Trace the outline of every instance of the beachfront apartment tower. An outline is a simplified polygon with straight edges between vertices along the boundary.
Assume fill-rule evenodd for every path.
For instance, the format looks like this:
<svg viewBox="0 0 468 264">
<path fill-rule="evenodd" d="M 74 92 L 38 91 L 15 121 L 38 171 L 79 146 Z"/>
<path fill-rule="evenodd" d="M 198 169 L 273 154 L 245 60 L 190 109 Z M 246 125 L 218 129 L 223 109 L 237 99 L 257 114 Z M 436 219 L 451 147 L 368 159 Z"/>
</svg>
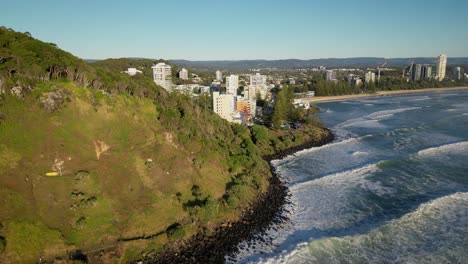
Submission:
<svg viewBox="0 0 468 264">
<path fill-rule="evenodd" d="M 370 82 L 374 83 L 375 81 L 375 73 L 371 71 L 368 71 L 365 75 L 365 82 L 368 83 L 372 83 Z"/>
<path fill-rule="evenodd" d="M 415 81 L 421 80 L 422 75 L 422 71 L 423 67 L 422 64 L 413 64 L 412 75 L 412 80 Z"/>
<path fill-rule="evenodd" d="M 230 122 L 234 121 L 233 120 L 233 117 L 236 105 L 236 96 L 231 94 L 221 94 L 217 91 L 212 93 L 213 111 L 217 114 L 224 119 L 225 119 Z"/>
<path fill-rule="evenodd" d="M 461 67 L 455 67 L 453 70 L 453 79 L 455 80 L 459 80 L 463 79 L 463 75 L 464 75 Z"/>
<path fill-rule="evenodd" d="M 237 91 L 239 87 L 239 77 L 240 76 L 231 74 L 230 76 L 226 77 L 226 94 L 230 94 L 235 96 L 237 95 Z"/>
<path fill-rule="evenodd" d="M 448 55 L 442 54 L 438 57 L 437 70 L 437 75 L 436 77 L 438 81 L 443 81 L 445 78 L 446 74 L 447 56 Z"/>
<path fill-rule="evenodd" d="M 222 82 L 223 81 L 222 72 L 218 70 L 216 72 L 216 80 Z"/>
<path fill-rule="evenodd" d="M 329 81 L 335 81 L 337 80 L 336 73 L 334 70 L 327 70 L 326 73 L 326 80 Z"/>
<path fill-rule="evenodd" d="M 422 72 L 422 79 L 431 79 L 432 77 L 432 66 L 430 65 L 423 65 Z"/>
<path fill-rule="evenodd" d="M 153 73 L 153 79 L 156 84 L 164 88 L 165 90 L 170 91 L 172 90 L 172 68 L 171 66 L 164 63 L 159 63 L 153 66 L 152 65 Z"/>
<path fill-rule="evenodd" d="M 186 68 L 182 68 L 179 72 L 179 78 L 183 80 L 188 80 L 189 76 L 188 78 L 189 75 L 188 70 Z"/>
</svg>

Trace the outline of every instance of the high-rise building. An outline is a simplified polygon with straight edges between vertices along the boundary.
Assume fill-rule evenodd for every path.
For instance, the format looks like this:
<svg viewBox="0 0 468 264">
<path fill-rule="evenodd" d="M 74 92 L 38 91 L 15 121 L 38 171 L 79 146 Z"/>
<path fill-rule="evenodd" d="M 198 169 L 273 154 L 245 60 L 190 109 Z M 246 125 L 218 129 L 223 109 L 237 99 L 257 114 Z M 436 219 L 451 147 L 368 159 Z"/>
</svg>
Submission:
<svg viewBox="0 0 468 264">
<path fill-rule="evenodd" d="M 352 84 L 356 77 L 354 74 L 349 74 L 347 77 L 347 79 L 350 85 L 351 84 Z"/>
<path fill-rule="evenodd" d="M 422 64 L 413 64 L 412 75 L 412 80 L 415 81 L 421 80 L 422 72 Z"/>
<path fill-rule="evenodd" d="M 218 70 L 216 72 L 216 80 L 222 82 L 223 78 L 222 77 L 222 72 Z"/>
<path fill-rule="evenodd" d="M 259 73 L 254 74 L 256 75 L 251 75 L 250 78 L 250 85 L 253 86 L 259 87 L 263 87 L 267 85 L 267 77 L 266 75 L 262 75 Z"/>
<path fill-rule="evenodd" d="M 260 89 L 259 87 L 257 91 L 257 86 L 250 85 L 245 87 L 244 88 L 243 95 L 245 98 L 252 99 L 256 99 L 257 93 Z"/>
<path fill-rule="evenodd" d="M 347 78 L 349 83 L 350 83 L 350 85 L 360 86 L 362 83 L 362 79 L 357 76 L 353 74 L 349 74 Z"/>
<path fill-rule="evenodd" d="M 152 65 L 153 73 L 153 79 L 156 84 L 162 87 L 168 91 L 171 91 L 172 87 L 172 77 L 171 66 L 164 63 L 159 63 L 153 66 Z"/>
<path fill-rule="evenodd" d="M 188 78 L 189 74 L 187 69 L 183 68 L 179 71 L 179 78 L 184 80 L 188 80 Z"/>
<path fill-rule="evenodd" d="M 213 104 L 213 111 L 221 117 L 225 119 L 230 122 L 234 121 L 233 120 L 233 117 L 236 105 L 236 96 L 231 94 L 221 94 L 217 91 L 213 92 L 212 96 Z"/>
<path fill-rule="evenodd" d="M 440 81 L 444 80 L 446 75 L 447 56 L 448 55 L 442 54 L 438 57 L 437 70 L 437 80 Z"/>
<path fill-rule="evenodd" d="M 453 70 L 453 79 L 458 80 L 464 79 L 463 78 L 464 75 L 461 67 L 455 67 Z"/>
<path fill-rule="evenodd" d="M 255 117 L 256 111 L 256 100 L 254 99 L 238 98 L 236 102 L 236 111 L 240 112 L 241 113 L 247 114 L 248 118 L 248 120 L 252 120 L 253 117 Z"/>
<path fill-rule="evenodd" d="M 237 91 L 239 87 L 239 76 L 231 74 L 230 76 L 226 77 L 226 94 L 237 95 Z"/>
<path fill-rule="evenodd" d="M 360 86 L 362 83 L 362 79 L 357 76 L 354 74 L 349 74 L 347 78 L 347 79 L 350 84 L 351 85 Z"/>
<path fill-rule="evenodd" d="M 326 80 L 329 81 L 335 81 L 337 80 L 336 76 L 336 72 L 333 70 L 327 70 L 326 73 Z"/>
<path fill-rule="evenodd" d="M 375 73 L 370 71 L 368 71 L 365 75 L 365 82 L 368 83 L 372 83 L 370 82 L 374 83 L 375 81 Z"/>
<path fill-rule="evenodd" d="M 353 82 L 353 83 L 355 86 L 359 86 L 362 85 L 362 79 L 360 78 L 356 78 Z"/>
<path fill-rule="evenodd" d="M 422 68 L 422 73 L 421 78 L 424 79 L 432 79 L 432 66 L 430 65 L 424 65 Z"/>
</svg>

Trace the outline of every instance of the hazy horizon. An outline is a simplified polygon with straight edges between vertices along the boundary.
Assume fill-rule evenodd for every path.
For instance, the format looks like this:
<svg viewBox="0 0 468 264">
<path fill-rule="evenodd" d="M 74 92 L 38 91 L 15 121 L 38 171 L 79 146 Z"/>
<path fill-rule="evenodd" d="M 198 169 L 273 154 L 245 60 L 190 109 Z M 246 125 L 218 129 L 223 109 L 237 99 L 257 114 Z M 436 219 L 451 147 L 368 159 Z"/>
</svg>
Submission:
<svg viewBox="0 0 468 264">
<path fill-rule="evenodd" d="M 463 34 L 463 25 L 468 25 L 468 17 L 465 13 L 468 8 L 468 2 L 456 0 L 444 1 L 410 1 L 396 0 L 389 3 L 380 3 L 368 0 L 352 1 L 337 0 L 326 4 L 316 1 L 295 0 L 291 1 L 238 1 L 230 3 L 209 0 L 198 2 L 178 3 L 143 1 L 137 5 L 126 2 L 104 1 L 82 1 L 77 5 L 71 5 L 67 2 L 48 0 L 43 1 L 22 0 L 2 3 L 3 14 L 0 18 L 0 24 L 21 32 L 29 31 L 35 38 L 56 44 L 60 47 L 82 58 L 97 59 L 127 57 L 160 58 L 176 60 L 214 61 L 227 60 L 282 60 L 291 58 L 304 60 L 326 58 L 380 57 L 386 58 L 435 57 L 443 52 L 450 57 L 468 57 L 468 35 Z M 35 11 L 24 16 L 25 8 Z"/>
</svg>

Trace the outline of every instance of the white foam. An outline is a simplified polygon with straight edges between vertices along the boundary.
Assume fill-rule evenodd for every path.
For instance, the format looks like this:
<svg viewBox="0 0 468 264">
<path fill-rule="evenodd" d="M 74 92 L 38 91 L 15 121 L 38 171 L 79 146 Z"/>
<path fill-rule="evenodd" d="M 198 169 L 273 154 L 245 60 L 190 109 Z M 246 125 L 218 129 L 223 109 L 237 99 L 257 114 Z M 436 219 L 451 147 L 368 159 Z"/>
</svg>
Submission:
<svg viewBox="0 0 468 264">
<path fill-rule="evenodd" d="M 380 194 L 385 192 L 385 188 L 378 182 L 373 183 L 365 178 L 378 170 L 378 163 L 366 165 L 362 167 L 347 171 L 329 175 L 319 179 L 293 185 L 290 189 L 292 194 L 291 203 L 287 208 L 290 212 L 288 215 L 290 219 L 286 227 L 283 227 L 282 231 L 271 231 L 270 235 L 274 236 L 273 245 L 257 245 L 255 250 L 247 246 L 238 256 L 237 260 L 241 260 L 248 263 L 252 262 L 257 263 L 287 263 L 288 258 L 283 258 L 291 254 L 296 255 L 300 250 L 300 248 L 307 248 L 308 242 L 313 237 L 317 237 L 314 230 L 324 230 L 347 227 L 360 220 L 365 218 L 369 213 L 368 211 L 353 210 L 349 204 L 357 199 L 350 199 L 357 188 L 375 192 Z M 271 252 L 275 249 L 274 258 L 270 258 L 268 254 L 262 255 L 259 259 L 258 250 L 265 252 Z M 294 234 L 293 238 L 289 234 Z"/>
<path fill-rule="evenodd" d="M 421 107 L 409 107 L 407 108 L 403 108 L 388 110 L 386 110 L 374 112 L 363 117 L 352 119 L 346 121 L 336 125 L 335 127 L 338 128 L 342 128 L 352 126 L 360 126 L 365 125 L 363 126 L 370 124 L 369 122 L 373 123 L 375 127 L 375 121 L 378 120 L 386 119 L 391 117 L 395 114 L 413 110 L 421 109 Z"/>
<path fill-rule="evenodd" d="M 368 115 L 368 117 L 373 118 L 377 118 L 380 116 L 386 116 L 390 114 L 393 114 L 405 112 L 413 110 L 417 110 L 423 108 L 421 107 L 409 107 L 407 108 L 403 108 L 388 110 L 378 111 Z"/>
<path fill-rule="evenodd" d="M 438 97 L 442 97 L 455 96 L 459 96 L 459 94 L 447 93 L 448 94 L 444 93 L 440 93 L 442 94 L 438 94 L 437 93 Z"/>
<path fill-rule="evenodd" d="M 386 127 L 378 122 L 380 121 L 378 120 L 361 120 L 363 121 L 358 121 L 342 126 L 343 128 L 350 127 L 355 127 L 372 128 L 377 128 Z"/>
<path fill-rule="evenodd" d="M 326 185 L 337 186 L 345 182 L 350 183 L 360 179 L 364 176 L 377 172 L 379 170 L 378 165 L 380 163 L 375 163 L 366 165 L 362 167 L 350 170 L 329 175 L 316 179 L 300 183 L 290 187 L 291 190 L 293 191 L 299 188 L 303 188 L 309 185 Z"/>
<path fill-rule="evenodd" d="M 433 147 L 419 151 L 418 151 L 417 155 L 420 156 L 430 156 L 441 155 L 446 154 L 450 152 L 468 152 L 468 141 L 464 141 L 462 142 L 454 143 L 450 144 L 446 144 L 441 146 L 435 147 Z"/>
<path fill-rule="evenodd" d="M 432 99 L 431 97 L 427 96 L 423 96 L 421 97 L 408 100 L 409 102 L 414 101 L 423 101 Z"/>
<path fill-rule="evenodd" d="M 281 166 L 286 164 L 293 159 L 298 158 L 296 157 L 301 156 L 307 154 L 324 150 L 328 150 L 328 149 L 347 144 L 353 142 L 357 141 L 363 138 L 364 137 L 360 137 L 358 138 L 351 138 L 344 140 L 331 143 L 318 147 L 314 147 L 312 148 L 299 151 L 282 159 L 272 161 L 271 164 L 276 167 Z"/>
<path fill-rule="evenodd" d="M 445 263 L 462 262 L 466 257 L 466 249 L 468 242 L 465 238 L 468 234 L 468 193 L 462 192 L 453 194 L 436 199 L 421 205 L 414 211 L 407 214 L 398 219 L 393 220 L 366 234 L 339 238 L 335 237 L 313 241 L 306 248 L 302 245 L 291 251 L 269 261 L 268 263 L 283 263 L 283 259 L 290 263 L 309 263 L 313 261 L 332 263 L 350 263 L 359 262 L 376 263 L 380 262 L 389 263 L 397 262 L 410 263 Z"/>
<path fill-rule="evenodd" d="M 458 109 L 468 109 L 468 103 L 457 103 L 459 104 L 454 104 L 453 106 Z"/>
<path fill-rule="evenodd" d="M 356 210 L 349 204 L 355 202 L 365 204 L 367 197 L 359 194 L 370 192 L 380 196 L 388 193 L 392 193 L 393 189 L 385 187 L 379 182 L 373 182 L 367 178 L 379 171 L 378 163 L 374 163 L 358 168 L 325 176 L 320 178 L 295 184 L 289 187 L 293 195 L 291 199 L 295 205 L 293 213 L 294 216 L 293 221 L 296 230 L 325 230 L 346 228 L 366 218 L 374 210 Z M 313 234 L 305 234 L 305 239 L 309 239 Z"/>
<path fill-rule="evenodd" d="M 353 156 L 358 156 L 369 155 L 369 153 L 367 152 L 359 151 L 355 151 L 357 152 L 353 152 L 352 155 Z"/>
</svg>

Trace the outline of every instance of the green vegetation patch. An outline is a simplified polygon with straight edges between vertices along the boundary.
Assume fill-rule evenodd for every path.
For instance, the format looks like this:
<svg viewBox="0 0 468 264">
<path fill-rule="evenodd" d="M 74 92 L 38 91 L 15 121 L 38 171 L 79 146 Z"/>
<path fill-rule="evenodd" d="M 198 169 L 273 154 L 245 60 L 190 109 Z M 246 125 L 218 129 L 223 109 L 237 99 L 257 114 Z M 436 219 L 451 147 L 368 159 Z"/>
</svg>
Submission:
<svg viewBox="0 0 468 264">
<path fill-rule="evenodd" d="M 166 233 L 169 240 L 179 239 L 180 238 L 184 237 L 186 232 L 184 228 L 181 224 L 177 223 L 174 223 L 174 224 L 170 226 L 166 229 Z"/>
<path fill-rule="evenodd" d="M 118 216 L 113 212 L 110 201 L 106 200 L 101 197 L 93 197 L 95 198 L 90 197 L 94 200 L 92 206 L 81 206 L 76 209 L 76 217 L 73 223 L 73 228 L 64 234 L 68 243 L 85 247 L 98 244 L 99 241 L 94 240 L 97 239 L 104 241 L 115 240 L 118 236 L 119 230 L 114 224 Z M 91 199 L 89 198 L 83 198 L 84 201 Z"/>
<path fill-rule="evenodd" d="M 21 159 L 21 155 L 13 150 L 14 149 L 9 148 L 4 145 L 0 145 L 0 171 L 9 170 L 11 170 L 17 167 L 18 163 Z"/>
<path fill-rule="evenodd" d="M 64 245 L 61 233 L 51 229 L 39 222 L 10 222 L 7 227 L 6 246 L 5 255 L 16 261 L 14 262 L 29 263 L 37 261 L 42 256 L 48 252 L 56 250 L 59 252 L 64 249 Z"/>
<path fill-rule="evenodd" d="M 1 255 L 4 251 L 6 246 L 6 239 L 4 237 L 0 236 L 0 253 Z"/>
</svg>

